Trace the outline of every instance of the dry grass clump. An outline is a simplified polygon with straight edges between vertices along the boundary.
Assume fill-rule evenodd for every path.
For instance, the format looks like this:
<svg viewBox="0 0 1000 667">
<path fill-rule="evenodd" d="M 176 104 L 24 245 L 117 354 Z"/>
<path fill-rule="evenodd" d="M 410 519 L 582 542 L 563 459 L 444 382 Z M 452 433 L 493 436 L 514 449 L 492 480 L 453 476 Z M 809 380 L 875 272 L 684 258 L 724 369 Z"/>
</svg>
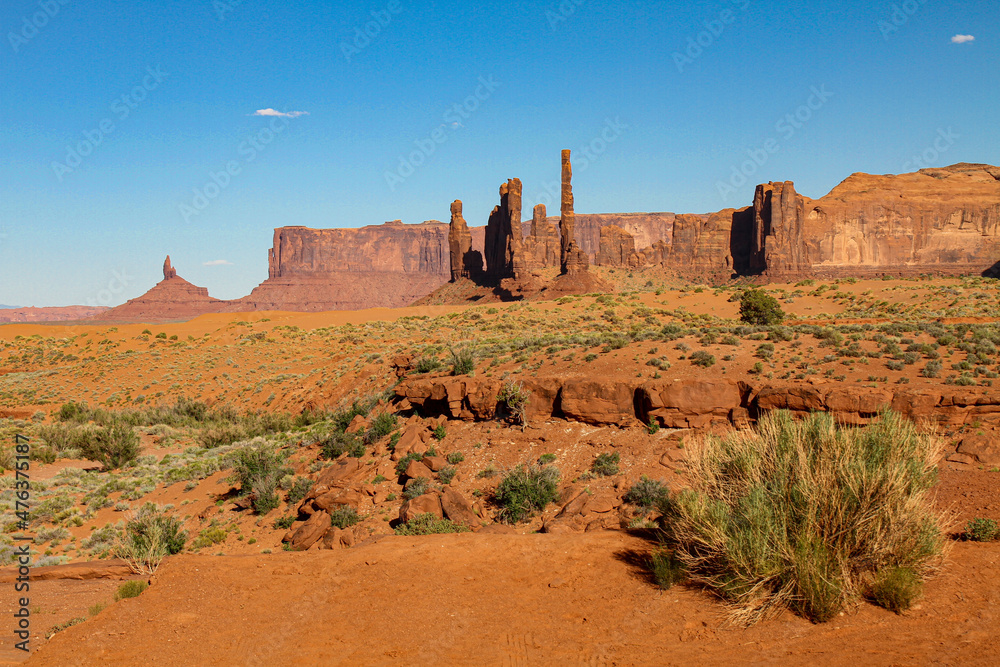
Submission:
<svg viewBox="0 0 1000 667">
<path fill-rule="evenodd" d="M 733 621 L 750 625 L 785 606 L 816 622 L 827 621 L 863 596 L 898 613 L 910 607 L 920 593 L 922 581 L 945 548 L 941 518 L 931 507 L 928 490 L 934 485 L 942 446 L 936 438 L 919 434 L 912 423 L 888 411 L 867 427 L 838 429 L 829 414 L 815 414 L 796 422 L 788 412 L 776 412 L 760 420 L 757 430 L 734 433 L 724 438 L 709 437 L 691 447 L 688 462 L 694 488 L 680 492 L 662 503 L 665 529 L 664 540 L 693 583 L 703 585 L 734 605 Z"/>
</svg>

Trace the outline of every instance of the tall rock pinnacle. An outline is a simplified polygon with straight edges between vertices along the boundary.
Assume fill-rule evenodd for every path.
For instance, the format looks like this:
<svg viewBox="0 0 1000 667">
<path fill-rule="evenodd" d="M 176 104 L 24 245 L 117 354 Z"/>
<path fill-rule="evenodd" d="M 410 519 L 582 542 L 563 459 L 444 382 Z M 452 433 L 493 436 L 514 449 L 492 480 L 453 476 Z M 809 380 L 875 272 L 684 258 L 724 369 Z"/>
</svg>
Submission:
<svg viewBox="0 0 1000 667">
<path fill-rule="evenodd" d="M 163 273 L 164 279 L 168 279 L 176 277 L 177 273 L 175 269 L 172 267 L 169 255 L 167 255 L 163 267 Z"/>
<path fill-rule="evenodd" d="M 560 266 L 562 275 L 588 270 L 589 262 L 586 254 L 576 245 L 573 234 L 575 223 L 574 201 L 572 189 L 572 167 L 570 159 L 571 151 L 565 148 L 562 152 L 561 203 L 560 232 L 561 236 L 560 251 Z"/>
</svg>

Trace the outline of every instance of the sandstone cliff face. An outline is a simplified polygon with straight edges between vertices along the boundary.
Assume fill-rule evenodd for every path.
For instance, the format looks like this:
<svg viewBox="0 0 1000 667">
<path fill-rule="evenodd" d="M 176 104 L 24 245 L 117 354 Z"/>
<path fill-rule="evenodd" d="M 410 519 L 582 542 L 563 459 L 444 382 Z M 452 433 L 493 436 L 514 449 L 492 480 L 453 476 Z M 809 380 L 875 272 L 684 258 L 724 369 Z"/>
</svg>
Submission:
<svg viewBox="0 0 1000 667">
<path fill-rule="evenodd" d="M 557 224 L 553 224 L 546 216 L 546 208 L 544 204 L 537 204 L 533 210 L 533 215 L 528 233 L 524 238 L 524 248 L 526 259 L 530 269 L 553 267 L 560 265 L 560 238 Z"/>
<path fill-rule="evenodd" d="M 269 278 L 249 295 L 232 303 L 226 310 L 279 310 L 314 311 L 403 306 L 433 291 L 451 277 L 449 225 L 433 221 L 414 225 L 395 222 L 355 229 L 312 229 L 304 227 L 286 227 L 275 229 L 273 247 L 269 253 Z"/>
<path fill-rule="evenodd" d="M 1000 271 L 1000 211 L 1000 168 L 983 165 L 960 164 L 938 169 L 926 169 L 910 174 L 876 176 L 858 173 L 849 177 L 825 196 L 815 201 L 797 194 L 791 181 L 758 185 L 752 205 L 740 210 L 727 209 L 707 216 L 679 215 L 674 219 L 669 253 L 663 261 L 663 248 L 647 247 L 638 251 L 646 264 L 660 261 L 689 277 L 725 278 L 734 275 L 762 275 L 776 280 L 803 276 L 853 276 L 980 273 Z"/>
<path fill-rule="evenodd" d="M 614 225 L 609 225 L 601 229 L 600 236 L 600 246 L 595 261 L 595 265 L 611 267 L 626 267 L 637 268 L 640 264 L 640 257 L 636 254 L 634 237 L 623 229 Z"/>
<path fill-rule="evenodd" d="M 269 274 L 273 277 L 285 277 L 347 271 L 352 273 L 383 272 L 437 275 L 445 282 L 450 275 L 448 225 L 438 222 L 428 222 L 412 225 L 393 222 L 382 225 L 361 227 L 356 229 L 312 229 L 304 227 L 283 227 L 275 230 L 272 250 L 269 254 L 270 262 Z"/>
<path fill-rule="evenodd" d="M 949 167 L 893 176 L 852 175 L 819 200 L 807 201 L 805 251 L 812 255 L 809 269 L 825 274 L 869 273 L 884 270 L 902 274 L 980 272 L 987 270 L 1000 259 L 1000 168 L 987 165 L 957 164 Z"/>
</svg>

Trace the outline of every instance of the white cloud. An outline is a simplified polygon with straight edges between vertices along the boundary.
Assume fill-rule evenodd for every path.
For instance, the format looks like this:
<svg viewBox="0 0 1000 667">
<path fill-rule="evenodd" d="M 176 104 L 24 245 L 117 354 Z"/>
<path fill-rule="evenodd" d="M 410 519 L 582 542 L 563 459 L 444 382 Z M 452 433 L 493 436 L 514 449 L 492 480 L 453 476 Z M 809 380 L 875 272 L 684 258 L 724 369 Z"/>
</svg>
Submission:
<svg viewBox="0 0 1000 667">
<path fill-rule="evenodd" d="M 213 266 L 228 265 L 232 265 L 232 263 L 228 261 L 223 259 L 213 260 L 204 262 L 202 266 Z"/>
<path fill-rule="evenodd" d="M 960 44 L 974 41 L 975 37 L 972 35 L 957 34 L 951 37 L 951 42 L 956 44 Z"/>
<path fill-rule="evenodd" d="M 294 118 L 305 115 L 309 115 L 309 112 L 299 111 L 285 112 L 281 112 L 271 108 L 258 110 L 252 115 L 257 116 L 269 116 L 290 118 Z"/>
</svg>

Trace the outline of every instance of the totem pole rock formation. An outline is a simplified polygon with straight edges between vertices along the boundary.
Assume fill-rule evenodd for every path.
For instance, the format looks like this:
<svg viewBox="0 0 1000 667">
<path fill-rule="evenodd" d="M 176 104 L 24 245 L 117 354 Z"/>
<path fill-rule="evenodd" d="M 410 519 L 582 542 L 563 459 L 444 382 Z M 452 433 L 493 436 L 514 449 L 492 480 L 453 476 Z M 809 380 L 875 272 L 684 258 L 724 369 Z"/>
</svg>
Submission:
<svg viewBox="0 0 1000 667">
<path fill-rule="evenodd" d="M 475 279 L 482 271 L 482 256 L 480 252 L 472 250 L 472 236 L 462 212 L 463 205 L 461 200 L 455 200 L 451 206 L 451 217 L 449 229 L 449 243 L 451 270 L 451 283 L 463 278 Z"/>
<path fill-rule="evenodd" d="M 500 205 L 494 208 L 490 215 L 485 234 L 485 247 L 486 277 L 489 282 L 496 284 L 507 278 L 521 279 L 527 276 L 527 265 L 524 255 L 521 220 L 522 186 L 520 179 L 513 178 L 500 186 Z"/>
<path fill-rule="evenodd" d="M 587 255 L 576 244 L 573 237 L 573 232 L 575 223 L 574 202 L 572 190 L 572 167 L 570 159 L 571 150 L 563 149 L 562 154 L 561 214 L 560 221 L 561 247 L 560 263 L 562 276 L 588 270 L 589 262 Z"/>
<path fill-rule="evenodd" d="M 163 265 L 163 273 L 164 279 L 168 279 L 176 277 L 177 274 L 176 269 L 172 268 L 170 257 L 168 254 Z"/>
</svg>

